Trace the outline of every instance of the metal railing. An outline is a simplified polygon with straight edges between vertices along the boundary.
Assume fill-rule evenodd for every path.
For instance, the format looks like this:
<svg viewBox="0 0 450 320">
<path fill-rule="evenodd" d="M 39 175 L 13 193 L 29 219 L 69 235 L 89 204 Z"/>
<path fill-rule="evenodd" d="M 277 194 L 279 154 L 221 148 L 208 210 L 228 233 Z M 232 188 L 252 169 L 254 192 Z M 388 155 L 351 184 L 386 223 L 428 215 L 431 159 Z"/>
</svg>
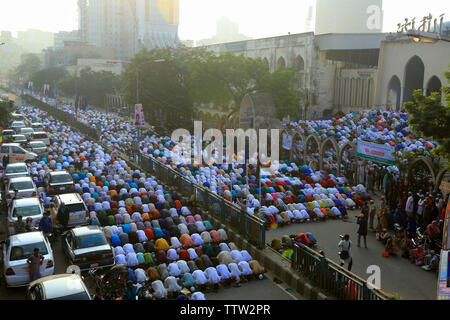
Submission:
<svg viewBox="0 0 450 320">
<path fill-rule="evenodd" d="M 208 211 L 211 215 L 229 228 L 238 233 L 254 245 L 261 249 L 265 248 L 265 229 L 264 222 L 242 210 L 240 207 L 225 199 L 202 186 L 195 183 L 188 178 L 168 166 L 161 163 L 154 159 L 147 156 L 142 156 L 139 164 L 143 169 L 152 174 L 159 180 L 164 183 L 171 186 L 176 186 L 180 192 L 182 196 L 190 198 L 194 195 L 195 203 Z"/>
<path fill-rule="evenodd" d="M 370 288 L 365 280 L 316 252 L 308 247 L 301 244 L 294 244 L 293 250 L 294 252 L 291 260 L 292 268 L 298 271 L 308 278 L 312 283 L 320 288 L 326 293 L 340 300 L 390 300 L 392 297 L 380 289 Z"/>
</svg>

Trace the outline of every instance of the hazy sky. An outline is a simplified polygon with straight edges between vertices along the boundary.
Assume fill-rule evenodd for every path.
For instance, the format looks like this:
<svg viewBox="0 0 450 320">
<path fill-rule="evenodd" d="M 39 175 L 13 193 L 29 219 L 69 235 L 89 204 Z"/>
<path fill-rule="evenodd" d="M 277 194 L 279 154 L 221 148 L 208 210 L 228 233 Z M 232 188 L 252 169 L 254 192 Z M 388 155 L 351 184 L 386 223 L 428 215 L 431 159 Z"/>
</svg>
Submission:
<svg viewBox="0 0 450 320">
<path fill-rule="evenodd" d="M 283 34 L 304 32 L 306 12 L 309 4 L 315 0 L 180 0 L 180 16 L 179 35 L 181 39 L 197 40 L 207 38 L 215 34 L 216 28 L 216 19 L 225 16 L 240 24 L 240 32 L 254 38 L 258 38 Z M 56 32 L 73 30 L 78 28 L 78 17 L 77 0 L 0 0 L 0 30 L 8 30 L 12 31 L 25 30 L 30 28 Z M 420 17 L 431 12 L 435 17 L 442 13 L 446 13 L 446 21 L 450 20 L 450 0 L 384 0 L 383 6 L 384 14 L 384 31 L 396 31 L 396 24 L 406 17 Z"/>
</svg>

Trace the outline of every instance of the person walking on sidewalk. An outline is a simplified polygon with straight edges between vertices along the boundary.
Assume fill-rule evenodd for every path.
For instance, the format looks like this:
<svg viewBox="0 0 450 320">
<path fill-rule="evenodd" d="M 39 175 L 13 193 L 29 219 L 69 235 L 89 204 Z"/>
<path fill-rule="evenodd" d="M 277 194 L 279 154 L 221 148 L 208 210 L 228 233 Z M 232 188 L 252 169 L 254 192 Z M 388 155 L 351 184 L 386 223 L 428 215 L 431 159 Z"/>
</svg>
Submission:
<svg viewBox="0 0 450 320">
<path fill-rule="evenodd" d="M 340 250 L 339 254 L 340 258 L 340 266 L 344 266 L 346 262 L 348 265 L 348 270 L 351 271 L 352 265 L 352 255 L 351 246 L 352 242 L 349 239 L 349 235 L 347 234 L 343 236 L 339 236 L 341 237 L 340 243 L 339 241 L 338 247 Z"/>
<path fill-rule="evenodd" d="M 360 242 L 361 236 L 363 237 L 364 241 L 365 248 L 367 248 L 367 240 L 366 238 L 368 230 L 368 222 L 367 217 L 365 214 L 361 213 L 361 214 L 357 219 L 357 224 L 359 225 L 358 234 L 358 247 L 360 247 Z"/>
</svg>

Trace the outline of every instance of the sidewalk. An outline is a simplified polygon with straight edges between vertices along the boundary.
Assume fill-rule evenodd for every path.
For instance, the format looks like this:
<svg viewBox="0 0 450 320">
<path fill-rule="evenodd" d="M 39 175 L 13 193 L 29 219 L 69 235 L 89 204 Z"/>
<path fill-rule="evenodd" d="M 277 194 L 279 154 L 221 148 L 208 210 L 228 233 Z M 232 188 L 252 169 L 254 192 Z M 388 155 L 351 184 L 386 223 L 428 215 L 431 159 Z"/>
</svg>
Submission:
<svg viewBox="0 0 450 320">
<path fill-rule="evenodd" d="M 357 234 L 358 226 L 356 223 L 356 216 L 360 214 L 360 210 L 348 210 L 348 219 L 342 220 L 329 220 L 321 222 L 314 222 L 299 224 L 293 224 L 273 230 L 266 231 L 266 242 L 270 243 L 273 238 L 281 239 L 283 235 L 297 234 L 301 232 L 311 232 L 316 238 L 318 242 L 319 250 L 323 250 L 328 258 L 339 264 L 338 247 L 339 235 L 349 234 L 352 245 L 353 266 L 351 271 L 366 280 L 370 275 L 367 272 L 369 266 L 375 265 L 380 267 L 381 271 L 381 289 L 390 294 L 398 293 L 403 299 L 422 300 L 435 300 L 438 276 L 436 272 L 432 271 L 428 272 L 413 264 L 408 259 L 402 258 L 400 254 L 386 258 L 381 254 L 384 250 L 384 245 L 375 239 L 375 232 L 369 229 L 367 237 L 367 241 L 368 249 L 364 248 L 363 239 L 361 239 L 361 248 L 357 247 Z M 380 191 L 374 198 L 379 206 L 380 198 Z"/>
</svg>

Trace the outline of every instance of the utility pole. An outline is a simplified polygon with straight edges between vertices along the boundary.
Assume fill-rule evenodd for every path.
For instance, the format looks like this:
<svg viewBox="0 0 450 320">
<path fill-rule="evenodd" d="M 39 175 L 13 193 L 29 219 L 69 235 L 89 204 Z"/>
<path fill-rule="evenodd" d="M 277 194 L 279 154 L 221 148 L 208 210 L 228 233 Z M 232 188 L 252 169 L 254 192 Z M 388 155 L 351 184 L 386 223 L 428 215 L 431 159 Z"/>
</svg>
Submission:
<svg viewBox="0 0 450 320">
<path fill-rule="evenodd" d="M 136 69 L 136 87 L 137 85 L 136 94 L 136 104 L 140 103 L 139 102 L 139 69 Z"/>
<path fill-rule="evenodd" d="M 76 65 L 75 72 L 75 90 L 76 94 L 75 103 L 76 117 L 78 117 L 78 107 L 79 103 L 78 94 L 78 65 Z"/>
</svg>

